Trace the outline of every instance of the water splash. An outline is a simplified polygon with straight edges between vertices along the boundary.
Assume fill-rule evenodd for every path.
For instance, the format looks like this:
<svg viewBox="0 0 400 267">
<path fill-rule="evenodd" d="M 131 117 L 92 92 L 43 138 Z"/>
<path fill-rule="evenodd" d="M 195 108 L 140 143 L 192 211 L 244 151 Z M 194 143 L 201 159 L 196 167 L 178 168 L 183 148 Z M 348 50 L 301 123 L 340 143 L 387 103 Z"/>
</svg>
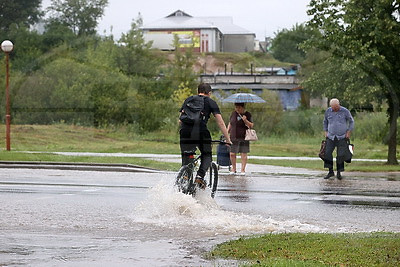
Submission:
<svg viewBox="0 0 400 267">
<path fill-rule="evenodd" d="M 198 193 L 195 198 L 191 196 L 183 194 L 173 187 L 171 183 L 164 180 L 149 190 L 147 198 L 136 207 L 132 217 L 135 222 L 150 224 L 154 224 L 160 227 L 179 229 L 179 228 L 186 229 L 188 226 L 196 231 L 211 232 L 215 235 L 222 234 L 233 234 L 238 233 L 242 234 L 257 233 L 286 232 L 317 232 L 321 230 L 317 227 L 312 225 L 300 223 L 298 220 L 282 221 L 277 221 L 271 218 L 267 218 L 257 215 L 250 215 L 239 212 L 223 210 L 218 205 L 215 200 L 210 197 L 210 191 L 207 189 Z"/>
</svg>

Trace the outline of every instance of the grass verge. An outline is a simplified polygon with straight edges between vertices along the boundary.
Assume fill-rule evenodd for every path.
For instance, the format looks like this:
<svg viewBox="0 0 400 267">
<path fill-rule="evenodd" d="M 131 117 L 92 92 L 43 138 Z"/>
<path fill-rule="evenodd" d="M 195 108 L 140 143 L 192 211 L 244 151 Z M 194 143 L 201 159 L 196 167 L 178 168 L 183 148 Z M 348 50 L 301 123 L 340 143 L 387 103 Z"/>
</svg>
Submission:
<svg viewBox="0 0 400 267">
<path fill-rule="evenodd" d="M 318 170 L 323 170 L 323 160 L 280 160 L 270 159 L 266 160 L 254 159 L 250 159 L 248 163 L 267 165 L 280 166 L 287 167 L 302 168 Z M 400 169 L 399 165 L 388 165 L 384 162 L 374 162 L 358 161 L 354 161 L 351 163 L 345 163 L 345 168 L 346 172 L 356 171 L 363 172 L 398 172 Z"/>
<path fill-rule="evenodd" d="M 36 151 L 49 152 L 62 151 L 66 152 L 141 153 L 174 154 L 180 154 L 178 132 L 157 132 L 141 135 L 134 133 L 123 127 L 103 129 L 63 124 L 53 125 L 12 125 L 11 144 L 12 151 Z M 265 138 L 251 144 L 251 155 L 264 156 L 316 157 L 322 138 L 309 137 L 293 135 L 289 137 L 281 137 L 273 136 Z M 113 163 L 129 163 L 149 167 L 165 169 L 171 169 L 174 164 L 162 163 L 154 161 L 131 158 L 97 157 L 70 157 L 64 159 L 70 162 L 78 162 L 82 160 L 86 162 Z M 356 158 L 379 159 L 385 159 L 387 154 L 387 147 L 380 144 L 372 144 L 358 139 L 355 143 L 356 147 Z M 392 166 L 379 162 L 354 162 L 346 166 L 346 171 L 358 171 L 377 172 L 398 171 L 400 166 Z M 322 170 L 322 161 L 250 160 L 250 163 L 316 169 Z M 0 149 L 0 160 L 29 161 L 59 161 L 60 157 L 52 155 L 34 155 L 27 153 L 14 154 Z M 0 140 L 5 140 L 5 126 L 0 124 Z M 214 146 L 214 155 L 216 151 Z"/>
<path fill-rule="evenodd" d="M 0 159 L 3 161 L 24 161 L 47 162 L 52 162 L 85 163 L 96 163 L 119 164 L 129 164 L 151 168 L 155 169 L 171 171 L 175 171 L 179 169 L 180 165 L 179 163 L 164 162 L 160 161 L 145 159 L 141 158 L 127 157 L 106 157 L 84 156 L 69 156 L 59 155 L 48 153 L 32 153 L 12 152 L 8 152 L 2 151 L 0 154 Z"/>
<path fill-rule="evenodd" d="M 270 234 L 259 237 L 242 238 L 217 245 L 215 249 L 207 255 L 211 258 L 225 258 L 246 261 L 246 265 L 269 266 L 399 266 L 400 262 L 400 233 L 389 233 L 377 232 L 375 233 L 333 234 L 305 233 L 279 234 Z"/>
</svg>

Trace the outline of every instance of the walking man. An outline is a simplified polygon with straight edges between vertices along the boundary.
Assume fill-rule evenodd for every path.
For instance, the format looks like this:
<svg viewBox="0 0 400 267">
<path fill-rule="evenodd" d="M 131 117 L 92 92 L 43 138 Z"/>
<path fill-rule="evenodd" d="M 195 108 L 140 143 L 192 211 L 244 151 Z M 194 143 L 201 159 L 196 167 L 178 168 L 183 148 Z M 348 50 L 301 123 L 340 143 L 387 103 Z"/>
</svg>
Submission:
<svg viewBox="0 0 400 267">
<path fill-rule="evenodd" d="M 212 162 L 212 156 L 211 135 L 207 127 L 207 123 L 212 113 L 214 115 L 217 124 L 226 139 L 226 143 L 231 144 L 230 138 L 219 108 L 216 102 L 210 98 L 211 92 L 211 86 L 205 82 L 198 85 L 198 95 L 191 96 L 185 100 L 180 110 L 180 144 L 182 159 L 182 165 L 188 164 L 195 153 L 196 149 L 199 148 L 201 155 L 201 163 L 195 179 L 195 181 L 199 187 L 204 189 L 206 187 L 206 183 L 204 177 Z"/>
<path fill-rule="evenodd" d="M 342 178 L 341 172 L 345 171 L 344 170 L 344 163 L 347 146 L 347 139 L 349 139 L 352 131 L 354 127 L 354 120 L 349 110 L 344 107 L 340 106 L 339 100 L 335 98 L 330 100 L 330 107 L 326 110 L 324 119 L 323 124 L 326 140 L 326 146 L 324 162 L 324 168 L 328 168 L 329 170 L 328 174 L 323 178 L 328 179 L 334 176 L 333 165 L 333 158 L 332 154 L 335 148 L 337 148 L 336 166 L 337 170 L 337 177 L 340 181 Z"/>
</svg>

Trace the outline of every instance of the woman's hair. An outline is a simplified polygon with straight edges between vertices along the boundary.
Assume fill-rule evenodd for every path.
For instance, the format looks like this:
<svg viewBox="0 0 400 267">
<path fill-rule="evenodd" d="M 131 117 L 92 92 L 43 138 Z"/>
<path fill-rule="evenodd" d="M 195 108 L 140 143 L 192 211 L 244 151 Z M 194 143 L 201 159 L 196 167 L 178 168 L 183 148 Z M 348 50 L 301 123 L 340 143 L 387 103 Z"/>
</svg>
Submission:
<svg viewBox="0 0 400 267">
<path fill-rule="evenodd" d="M 238 106 L 245 107 L 245 103 L 235 103 L 235 106 Z"/>
</svg>

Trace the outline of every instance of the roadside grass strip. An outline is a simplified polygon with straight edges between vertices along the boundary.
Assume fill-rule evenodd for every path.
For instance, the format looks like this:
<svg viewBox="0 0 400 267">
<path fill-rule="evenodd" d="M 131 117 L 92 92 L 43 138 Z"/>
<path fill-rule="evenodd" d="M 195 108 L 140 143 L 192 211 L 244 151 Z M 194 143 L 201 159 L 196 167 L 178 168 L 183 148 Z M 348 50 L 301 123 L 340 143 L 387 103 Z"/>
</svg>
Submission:
<svg viewBox="0 0 400 267">
<path fill-rule="evenodd" d="M 400 233 L 374 232 L 372 233 L 345 233 L 333 234 L 311 233 L 292 233 L 270 234 L 257 237 L 244 237 L 217 245 L 214 250 L 209 253 L 207 257 L 214 258 L 236 259 L 249 266 L 253 265 L 262 266 L 400 266 Z"/>
</svg>

